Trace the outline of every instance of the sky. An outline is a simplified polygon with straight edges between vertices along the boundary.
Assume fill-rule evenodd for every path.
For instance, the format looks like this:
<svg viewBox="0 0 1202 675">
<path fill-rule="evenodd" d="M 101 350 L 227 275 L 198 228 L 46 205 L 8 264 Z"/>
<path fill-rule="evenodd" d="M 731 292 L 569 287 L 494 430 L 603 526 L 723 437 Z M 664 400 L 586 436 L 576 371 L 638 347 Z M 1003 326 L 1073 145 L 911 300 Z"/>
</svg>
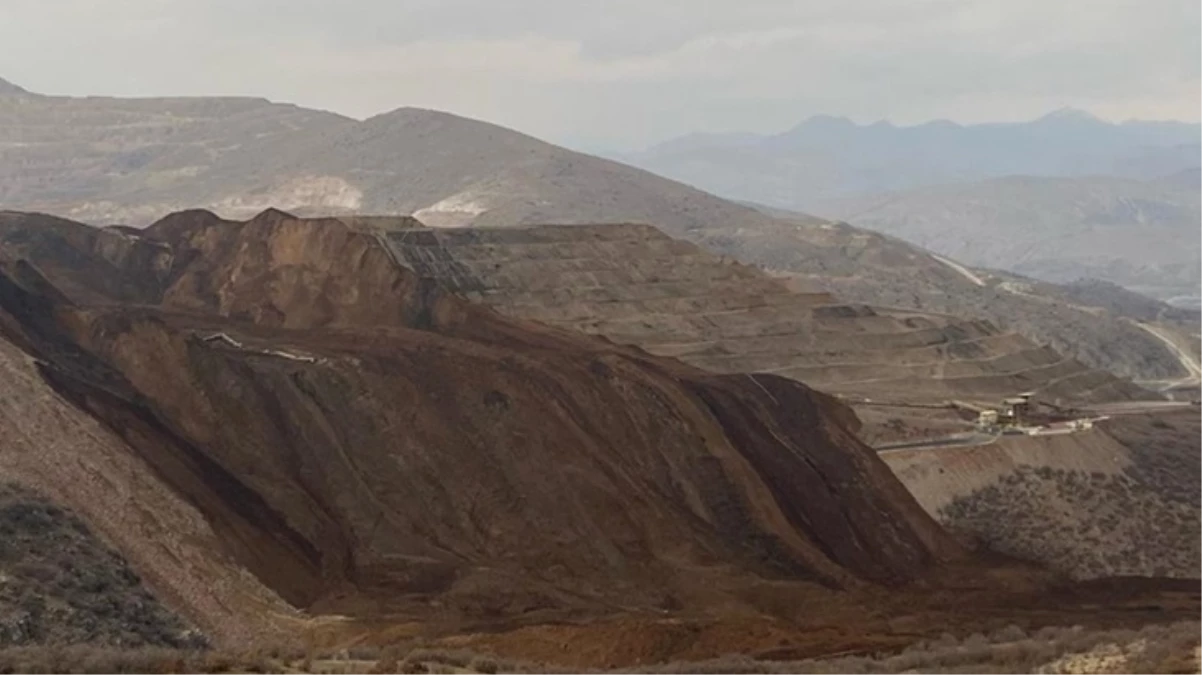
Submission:
<svg viewBox="0 0 1202 675">
<path fill-rule="evenodd" d="M 815 114 L 840 115 L 864 123 L 885 119 L 902 125 L 947 118 L 962 123 L 1027 120 L 1061 107 L 1078 107 L 1106 119 L 1199 119 L 1202 20 L 1198 0 L 471 0 L 1 0 L 0 5 L 0 77 L 39 93 L 66 95 L 254 95 L 362 118 L 403 106 L 434 108 L 477 118 L 585 149 L 632 149 L 690 132 L 780 132 Z"/>
</svg>

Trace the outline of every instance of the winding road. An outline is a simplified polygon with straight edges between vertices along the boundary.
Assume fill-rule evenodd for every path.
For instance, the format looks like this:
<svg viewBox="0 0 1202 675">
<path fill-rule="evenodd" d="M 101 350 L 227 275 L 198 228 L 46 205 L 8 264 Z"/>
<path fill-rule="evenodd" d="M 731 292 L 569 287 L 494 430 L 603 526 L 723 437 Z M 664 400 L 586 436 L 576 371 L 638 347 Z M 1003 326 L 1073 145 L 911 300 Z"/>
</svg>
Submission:
<svg viewBox="0 0 1202 675">
<path fill-rule="evenodd" d="M 932 253 L 931 257 L 943 264 L 949 267 L 977 286 L 984 286 L 987 284 L 980 277 L 964 266 L 951 260 Z"/>
<path fill-rule="evenodd" d="M 1197 386 L 1202 383 L 1202 366 L 1199 362 L 1198 357 L 1183 348 L 1174 340 L 1172 336 L 1156 325 L 1132 321 L 1132 323 L 1154 336 L 1165 344 L 1178 359 L 1183 367 L 1189 375 L 1184 378 L 1168 382 L 1166 389 Z"/>
</svg>

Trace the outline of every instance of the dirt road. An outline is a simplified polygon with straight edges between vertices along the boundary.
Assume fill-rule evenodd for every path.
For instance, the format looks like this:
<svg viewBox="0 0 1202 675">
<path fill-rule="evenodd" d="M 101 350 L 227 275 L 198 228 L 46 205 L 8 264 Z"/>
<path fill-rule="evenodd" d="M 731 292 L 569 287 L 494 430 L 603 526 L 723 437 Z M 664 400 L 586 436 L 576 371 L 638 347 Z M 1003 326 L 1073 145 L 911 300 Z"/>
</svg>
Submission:
<svg viewBox="0 0 1202 675">
<path fill-rule="evenodd" d="M 1188 374 L 1187 377 L 1166 383 L 1165 389 L 1192 387 L 1202 383 L 1202 366 L 1199 362 L 1198 357 L 1177 343 L 1173 336 L 1162 328 L 1153 324 L 1144 323 L 1132 321 L 1132 323 L 1154 336 L 1161 341 L 1172 351 Z"/>
<path fill-rule="evenodd" d="M 986 286 L 985 282 L 977 275 L 962 265 L 953 261 L 935 254 L 931 254 L 931 257 L 943 264 L 951 268 L 963 276 L 975 285 L 980 286 Z"/>
<path fill-rule="evenodd" d="M 880 454 L 896 451 L 922 449 L 931 449 L 949 447 L 964 447 L 988 444 L 996 440 L 997 436 L 984 433 L 967 433 L 947 437 L 909 441 L 885 444 L 874 448 Z"/>
</svg>

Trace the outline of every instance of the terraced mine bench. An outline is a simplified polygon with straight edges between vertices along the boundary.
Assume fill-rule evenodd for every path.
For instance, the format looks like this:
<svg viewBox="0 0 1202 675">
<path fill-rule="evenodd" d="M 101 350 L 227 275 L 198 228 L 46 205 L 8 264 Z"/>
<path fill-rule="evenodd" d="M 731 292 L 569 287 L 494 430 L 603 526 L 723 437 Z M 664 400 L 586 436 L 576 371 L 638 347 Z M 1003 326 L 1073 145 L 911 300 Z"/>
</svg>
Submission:
<svg viewBox="0 0 1202 675">
<path fill-rule="evenodd" d="M 995 400 L 1027 389 L 1054 403 L 1127 400 L 1147 393 L 1104 372 L 1094 370 L 984 321 L 963 320 L 943 315 L 842 303 L 821 289 L 797 288 L 754 267 L 714 255 L 691 243 L 671 238 L 650 225 L 628 224 L 556 225 L 507 228 L 394 228 L 376 231 L 399 265 L 508 315 L 595 334 L 720 373 L 772 372 L 851 399 L 873 397 L 918 403 L 941 403 L 950 399 Z M 900 417 L 941 430 L 964 426 L 960 417 L 875 408 L 861 412 L 869 426 Z"/>
</svg>

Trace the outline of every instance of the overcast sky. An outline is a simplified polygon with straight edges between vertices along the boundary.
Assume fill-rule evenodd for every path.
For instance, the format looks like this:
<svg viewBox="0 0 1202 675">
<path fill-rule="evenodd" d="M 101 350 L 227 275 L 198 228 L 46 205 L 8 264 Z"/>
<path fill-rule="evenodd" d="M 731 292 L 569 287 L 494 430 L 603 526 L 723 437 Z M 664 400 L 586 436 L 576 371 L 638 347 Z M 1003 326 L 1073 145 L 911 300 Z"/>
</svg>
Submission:
<svg viewBox="0 0 1202 675">
<path fill-rule="evenodd" d="M 844 115 L 861 122 L 913 123 L 942 118 L 965 122 L 1024 120 L 1063 106 L 1080 107 L 1107 119 L 1199 119 L 1200 12 L 1198 0 L 385 0 L 0 0 L 0 76 L 35 92 L 77 95 L 256 95 L 363 117 L 405 105 L 437 108 L 510 126 L 547 139 L 590 148 L 629 148 L 692 131 L 779 131 L 817 113 Z"/>
</svg>

